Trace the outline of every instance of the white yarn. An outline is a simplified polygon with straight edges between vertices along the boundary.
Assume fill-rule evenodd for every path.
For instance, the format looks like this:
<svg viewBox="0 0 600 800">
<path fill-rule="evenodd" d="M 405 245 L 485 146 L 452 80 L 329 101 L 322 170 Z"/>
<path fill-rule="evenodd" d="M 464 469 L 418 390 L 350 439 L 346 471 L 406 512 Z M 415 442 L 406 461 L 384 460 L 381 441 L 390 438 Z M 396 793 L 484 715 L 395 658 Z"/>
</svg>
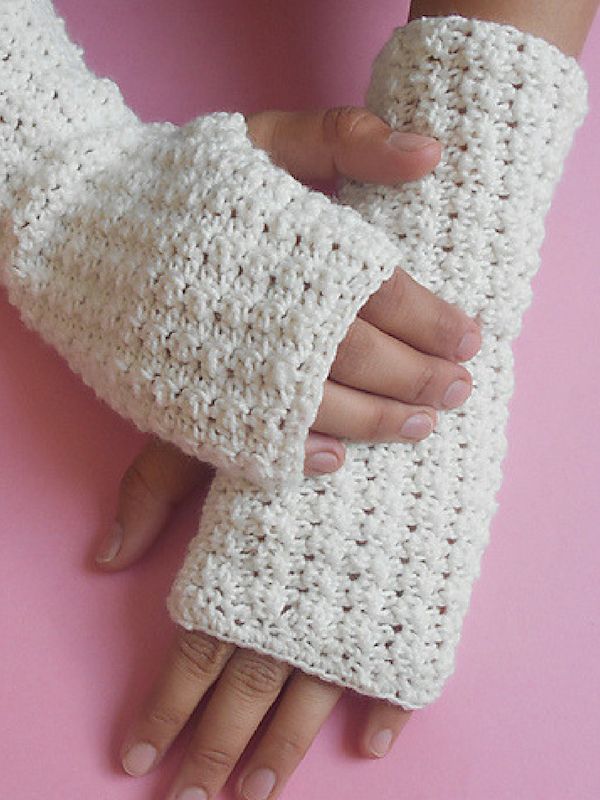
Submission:
<svg viewBox="0 0 600 800">
<path fill-rule="evenodd" d="M 361 306 L 400 263 L 399 251 L 385 233 L 368 224 L 356 213 L 301 185 L 251 143 L 242 114 L 211 113 L 179 128 L 169 123 L 143 124 L 126 106 L 116 84 L 93 75 L 84 64 L 81 49 L 70 41 L 49 0 L 0 0 L 0 218 L 9 211 L 17 242 L 6 230 L 0 233 L 0 276 L 26 325 L 40 334 L 105 402 L 139 427 L 175 444 L 184 452 L 264 486 L 302 482 L 305 438 L 318 410 L 335 351 Z"/>
<path fill-rule="evenodd" d="M 186 628 L 206 631 L 221 639 L 273 655 L 322 678 L 408 708 L 420 708 L 437 698 L 454 667 L 455 651 L 494 512 L 506 447 L 507 406 L 513 390 L 512 342 L 519 332 L 522 315 L 531 301 L 531 279 L 538 268 L 545 216 L 575 131 L 587 111 L 587 81 L 577 62 L 546 42 L 510 26 L 456 17 L 416 20 L 395 31 L 375 62 L 367 105 L 395 127 L 438 137 L 444 145 L 442 161 L 430 177 L 395 188 L 347 183 L 340 197 L 396 238 L 402 252 L 402 266 L 424 285 L 482 320 L 484 346 L 468 366 L 473 376 L 474 390 L 465 406 L 441 414 L 435 432 L 416 445 L 348 443 L 346 465 L 335 474 L 305 480 L 300 489 L 262 490 L 218 472 L 206 500 L 199 529 L 171 590 L 167 605 L 173 620 Z"/>
</svg>

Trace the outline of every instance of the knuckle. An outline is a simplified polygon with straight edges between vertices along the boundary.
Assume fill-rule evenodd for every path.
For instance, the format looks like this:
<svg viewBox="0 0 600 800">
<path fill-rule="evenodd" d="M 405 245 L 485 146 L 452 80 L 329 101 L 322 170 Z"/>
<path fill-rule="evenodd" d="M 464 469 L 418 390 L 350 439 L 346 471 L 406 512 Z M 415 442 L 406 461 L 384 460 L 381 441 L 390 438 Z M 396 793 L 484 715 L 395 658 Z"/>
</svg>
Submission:
<svg viewBox="0 0 600 800">
<path fill-rule="evenodd" d="M 392 274 L 368 300 L 360 310 L 358 314 L 362 316 L 364 309 L 368 313 L 375 313 L 378 317 L 388 321 L 397 318 L 399 309 L 403 309 L 407 300 L 408 290 L 408 286 L 411 279 L 409 275 L 400 268 L 396 268 Z"/>
<path fill-rule="evenodd" d="M 212 676 L 219 670 L 226 647 L 225 643 L 201 633 L 194 631 L 187 631 L 179 636 L 178 643 L 178 665 L 185 673 L 195 679 L 200 679 Z"/>
<path fill-rule="evenodd" d="M 369 363 L 369 359 L 372 357 L 373 346 L 372 342 L 366 331 L 366 327 L 362 320 L 357 318 L 351 324 L 348 329 L 345 337 L 338 347 L 335 360 L 337 369 L 342 371 L 346 375 L 358 373 L 361 364 Z"/>
<path fill-rule="evenodd" d="M 422 401 L 422 398 L 427 396 L 434 381 L 436 376 L 436 371 L 433 367 L 430 362 L 425 362 L 422 366 L 413 385 L 412 395 L 409 401 L 413 403 Z"/>
<path fill-rule="evenodd" d="M 230 674 L 230 681 L 237 693 L 247 698 L 252 698 L 269 696 L 278 692 L 285 679 L 284 669 L 283 665 L 270 657 L 264 657 L 257 654 L 244 654 L 237 663 Z"/>
<path fill-rule="evenodd" d="M 379 402 L 374 405 L 372 414 L 366 424 L 366 435 L 368 440 L 376 442 L 385 439 L 386 433 L 391 429 L 390 420 L 390 415 L 387 404 Z"/>
<path fill-rule="evenodd" d="M 206 772 L 218 773 L 231 771 L 236 760 L 232 754 L 218 748 L 211 747 L 201 749 L 191 748 L 188 754 L 187 759 L 198 773 L 202 775 Z"/>
<path fill-rule="evenodd" d="M 367 121 L 371 118 L 371 114 L 367 110 L 352 106 L 339 106 L 327 110 L 324 115 L 323 120 L 324 135 L 325 139 L 328 143 L 339 142 L 346 142 L 352 139 L 355 134 L 356 130 L 363 122 Z"/>
<path fill-rule="evenodd" d="M 183 727 L 187 718 L 181 712 L 176 709 L 162 706 L 157 706 L 150 709 L 147 714 L 147 720 L 152 727 L 166 728 L 168 731 L 178 730 Z"/>
<path fill-rule="evenodd" d="M 284 731 L 274 731 L 271 737 L 274 751 L 285 761 L 299 762 L 304 756 L 308 748 L 308 743 L 303 740 L 298 731 L 290 728 Z"/>
<path fill-rule="evenodd" d="M 120 489 L 122 498 L 128 502 L 143 505 L 147 504 L 149 500 L 156 502 L 161 502 L 161 497 L 158 488 L 150 478 L 146 475 L 137 462 L 133 462 L 126 470 L 123 476 Z"/>
</svg>

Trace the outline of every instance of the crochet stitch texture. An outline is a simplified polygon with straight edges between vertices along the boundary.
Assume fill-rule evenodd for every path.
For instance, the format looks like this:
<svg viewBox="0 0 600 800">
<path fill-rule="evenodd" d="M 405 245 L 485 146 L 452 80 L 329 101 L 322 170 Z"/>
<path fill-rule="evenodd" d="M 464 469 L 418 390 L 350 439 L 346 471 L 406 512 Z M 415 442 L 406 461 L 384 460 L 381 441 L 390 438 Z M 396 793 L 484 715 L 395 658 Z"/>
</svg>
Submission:
<svg viewBox="0 0 600 800">
<path fill-rule="evenodd" d="M 0 277 L 25 324 L 56 349 L 101 399 L 140 428 L 174 444 L 187 453 L 265 487 L 302 482 L 305 438 L 317 412 L 336 349 L 361 306 L 401 262 L 398 250 L 385 233 L 365 222 L 355 210 L 339 206 L 293 179 L 250 141 L 242 114 L 211 113 L 180 128 L 168 122 L 143 124 L 125 104 L 116 84 L 91 73 L 49 0 L 2 0 L 0 7 L 0 218 L 10 211 L 10 224 L 0 232 Z"/>
<path fill-rule="evenodd" d="M 577 62 L 543 40 L 506 25 L 457 17 L 414 20 L 394 33 L 375 61 L 367 105 L 394 127 L 437 137 L 443 144 L 442 160 L 433 173 L 420 181 L 393 188 L 347 182 L 340 198 L 395 238 L 402 253 L 402 266 L 419 282 L 482 321 L 483 349 L 468 363 L 475 387 L 466 405 L 440 414 L 437 429 L 416 445 L 347 443 L 346 463 L 337 473 L 305 480 L 301 487 L 265 491 L 218 472 L 204 505 L 198 534 L 192 541 L 167 602 L 172 619 L 186 628 L 204 630 L 219 638 L 275 656 L 319 677 L 408 708 L 421 708 L 437 698 L 454 668 L 456 648 L 496 506 L 506 442 L 507 407 L 513 390 L 512 342 L 520 331 L 522 316 L 531 301 L 531 280 L 538 267 L 545 217 L 573 137 L 587 110 L 587 82 Z"/>
</svg>

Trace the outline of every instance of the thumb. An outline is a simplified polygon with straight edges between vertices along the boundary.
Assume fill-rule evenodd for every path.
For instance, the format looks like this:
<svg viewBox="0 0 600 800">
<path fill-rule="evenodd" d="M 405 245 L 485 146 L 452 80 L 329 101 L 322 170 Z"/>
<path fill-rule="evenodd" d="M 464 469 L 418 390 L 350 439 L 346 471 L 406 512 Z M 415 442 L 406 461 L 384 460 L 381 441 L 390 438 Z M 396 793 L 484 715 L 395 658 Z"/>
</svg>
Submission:
<svg viewBox="0 0 600 800">
<path fill-rule="evenodd" d="M 185 454 L 174 446 L 154 437 L 140 452 L 126 470 L 120 482 L 116 518 L 109 532 L 98 548 L 95 558 L 96 565 L 113 572 L 123 569 L 139 560 L 149 549 L 164 528 L 176 507 L 191 491 L 209 483 L 214 475 L 214 467 Z M 310 432 L 305 443 L 305 475 L 313 476 L 336 471 L 345 461 L 345 448 L 341 441 L 320 433 Z"/>
<path fill-rule="evenodd" d="M 266 111 L 250 115 L 246 118 L 248 133 L 254 144 L 268 152 L 272 160 L 299 180 L 329 180 L 342 176 L 362 181 L 391 185 L 420 178 L 430 172 L 439 162 L 442 148 L 437 140 L 406 131 L 396 131 L 376 115 L 362 107 L 337 107 L 318 111 L 298 112 Z"/>
<path fill-rule="evenodd" d="M 169 443 L 153 438 L 139 453 L 123 474 L 119 488 L 117 509 L 115 522 L 100 546 L 95 557 L 96 565 L 111 571 L 117 571 L 126 568 L 141 558 L 149 549 L 164 528 L 176 506 L 193 490 L 210 481 L 214 473 L 212 466 L 187 455 Z"/>
</svg>

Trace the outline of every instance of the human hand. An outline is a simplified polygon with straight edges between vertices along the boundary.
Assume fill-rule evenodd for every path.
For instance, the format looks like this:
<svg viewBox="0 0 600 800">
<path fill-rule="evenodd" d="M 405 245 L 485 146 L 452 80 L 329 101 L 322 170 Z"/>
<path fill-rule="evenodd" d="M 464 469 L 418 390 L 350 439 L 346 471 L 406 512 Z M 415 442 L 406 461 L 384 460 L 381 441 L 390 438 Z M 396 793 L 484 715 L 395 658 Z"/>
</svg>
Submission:
<svg viewBox="0 0 600 800">
<path fill-rule="evenodd" d="M 152 688 L 139 711 L 121 748 L 125 769 L 133 775 L 143 774 L 160 761 L 210 687 L 214 688 L 201 716 L 169 799 L 187 787 L 196 786 L 204 790 L 211 799 L 224 784 L 268 709 L 281 694 L 280 702 L 237 783 L 240 798 L 242 780 L 256 770 L 261 770 L 253 782 L 253 793 L 245 786 L 249 800 L 259 800 L 258 786 L 266 787 L 270 769 L 276 775 L 276 784 L 268 796 L 270 800 L 279 795 L 286 781 L 299 763 L 343 692 L 341 687 L 308 675 L 270 657 L 223 642 L 199 631 L 187 632 L 176 625 L 174 640 Z M 212 467 L 184 454 L 171 444 L 153 438 L 128 469 L 120 487 L 118 517 L 123 524 L 120 550 L 113 560 L 102 564 L 107 571 L 119 571 L 140 559 L 160 533 L 173 510 L 184 497 L 211 479 Z M 381 700 L 369 699 L 366 719 L 357 741 L 361 755 L 372 758 L 383 755 L 398 735 L 412 713 Z M 182 795 L 187 800 L 198 800 L 203 794 Z M 131 754 L 131 749 L 136 743 L 142 746 Z"/>
<path fill-rule="evenodd" d="M 482 345 L 479 325 L 459 308 L 440 299 L 399 268 L 364 305 L 339 346 L 307 444 L 307 455 L 317 449 L 331 453 L 331 466 L 318 472 L 330 472 L 342 466 L 344 455 L 343 444 L 334 437 L 371 441 L 413 441 L 425 438 L 436 425 L 436 409 L 452 409 L 464 403 L 473 389 L 469 371 L 455 362 L 472 358 Z M 438 163 L 442 147 L 433 139 L 394 131 L 378 117 L 362 108 L 336 108 L 321 112 L 262 112 L 247 119 L 249 133 L 255 144 L 270 153 L 272 159 L 299 180 L 330 179 L 342 175 L 356 180 L 390 185 L 424 176 Z M 326 435 L 315 441 L 314 431 Z M 392 133 L 397 147 L 389 145 Z"/>
<path fill-rule="evenodd" d="M 281 702 L 244 775 L 249 775 L 255 767 L 273 770 L 277 782 L 269 797 L 275 797 L 302 757 L 343 691 L 339 686 L 308 676 L 277 660 L 231 645 L 202 633 L 178 630 L 164 668 L 121 750 L 124 758 L 136 742 L 147 743 L 126 761 L 128 770 L 139 774 L 152 745 L 157 752 L 152 763 L 157 764 L 212 684 L 214 689 L 177 782 L 178 790 L 195 783 L 212 795 L 223 785 L 266 711 L 281 693 Z M 319 115 L 298 115 L 269 112 L 249 118 L 249 130 L 254 139 L 297 178 L 323 179 L 342 174 L 359 179 L 390 183 L 416 179 L 438 162 L 440 146 L 434 143 L 421 150 L 396 151 L 385 142 L 391 130 L 380 119 L 359 110 L 338 110 Z M 121 483 L 115 536 L 105 545 L 103 567 L 114 571 L 127 567 L 143 555 L 165 525 L 173 508 L 192 490 L 211 480 L 213 468 L 181 453 L 170 444 L 153 439 L 128 468 Z M 352 348 L 360 347 L 364 332 L 404 346 L 402 352 L 382 351 L 384 385 L 396 377 L 389 360 L 403 358 L 410 368 L 420 358 L 433 361 L 432 353 L 444 353 L 427 372 L 431 386 L 444 368 L 465 371 L 452 362 L 446 340 L 452 330 L 455 337 L 474 325 L 460 310 L 440 301 L 400 270 L 361 308 L 362 332 L 351 334 Z M 396 737 L 411 713 L 384 701 L 370 700 L 369 715 L 360 743 L 364 756 L 381 755 Z M 326 393 L 347 388 L 349 401 L 373 391 L 360 382 L 375 379 L 365 372 L 352 383 L 356 368 L 341 345 Z M 308 436 L 306 471 L 310 473 L 310 447 L 334 449 L 338 468 L 343 460 L 343 444 L 328 434 L 327 423 L 317 417 L 315 429 L 320 423 L 326 430 Z M 398 307 L 407 307 L 405 324 L 400 332 L 393 327 Z M 432 317 L 435 330 L 422 334 L 416 322 Z M 372 395 L 377 402 L 403 406 L 389 397 Z M 361 421 L 359 412 L 353 418 L 359 438 Z M 318 414 L 329 414 L 325 397 Z M 381 421 L 393 415 L 386 410 L 379 414 Z M 363 438 L 374 438 L 372 425 Z M 369 357 L 380 358 L 379 347 Z M 383 426 L 379 434 L 387 439 Z M 411 349 L 420 343 L 421 351 Z"/>
<path fill-rule="evenodd" d="M 432 294 L 400 269 L 364 305 L 338 350 L 319 410 L 305 447 L 305 475 L 333 472 L 344 463 L 345 447 L 336 436 L 375 441 L 400 439 L 399 432 L 406 417 L 423 409 L 435 421 L 435 407 L 440 407 L 444 387 L 456 380 L 472 385 L 469 372 L 454 362 L 463 335 L 473 336 L 462 356 L 465 361 L 479 350 L 481 339 L 478 324 L 457 308 Z M 325 180 L 343 176 L 374 183 L 391 184 L 420 178 L 439 162 L 441 147 L 435 140 L 408 133 L 393 133 L 401 147 L 391 147 L 387 141 L 393 129 L 366 109 L 341 107 L 321 112 L 263 112 L 247 117 L 248 132 L 256 145 L 268 151 L 272 159 L 300 180 Z M 139 556 L 138 540 L 143 541 L 148 528 L 156 535 L 167 520 L 170 510 L 160 492 L 154 497 L 152 486 L 167 486 L 170 502 L 177 504 L 192 487 L 210 482 L 214 468 L 159 442 L 151 442 L 129 466 L 121 482 L 118 520 L 130 535 L 114 566 L 119 568 Z M 109 536 L 101 551 L 115 556 L 120 545 L 119 528 L 115 537 Z M 430 402 L 426 407 L 410 405 L 419 402 Z"/>
</svg>

